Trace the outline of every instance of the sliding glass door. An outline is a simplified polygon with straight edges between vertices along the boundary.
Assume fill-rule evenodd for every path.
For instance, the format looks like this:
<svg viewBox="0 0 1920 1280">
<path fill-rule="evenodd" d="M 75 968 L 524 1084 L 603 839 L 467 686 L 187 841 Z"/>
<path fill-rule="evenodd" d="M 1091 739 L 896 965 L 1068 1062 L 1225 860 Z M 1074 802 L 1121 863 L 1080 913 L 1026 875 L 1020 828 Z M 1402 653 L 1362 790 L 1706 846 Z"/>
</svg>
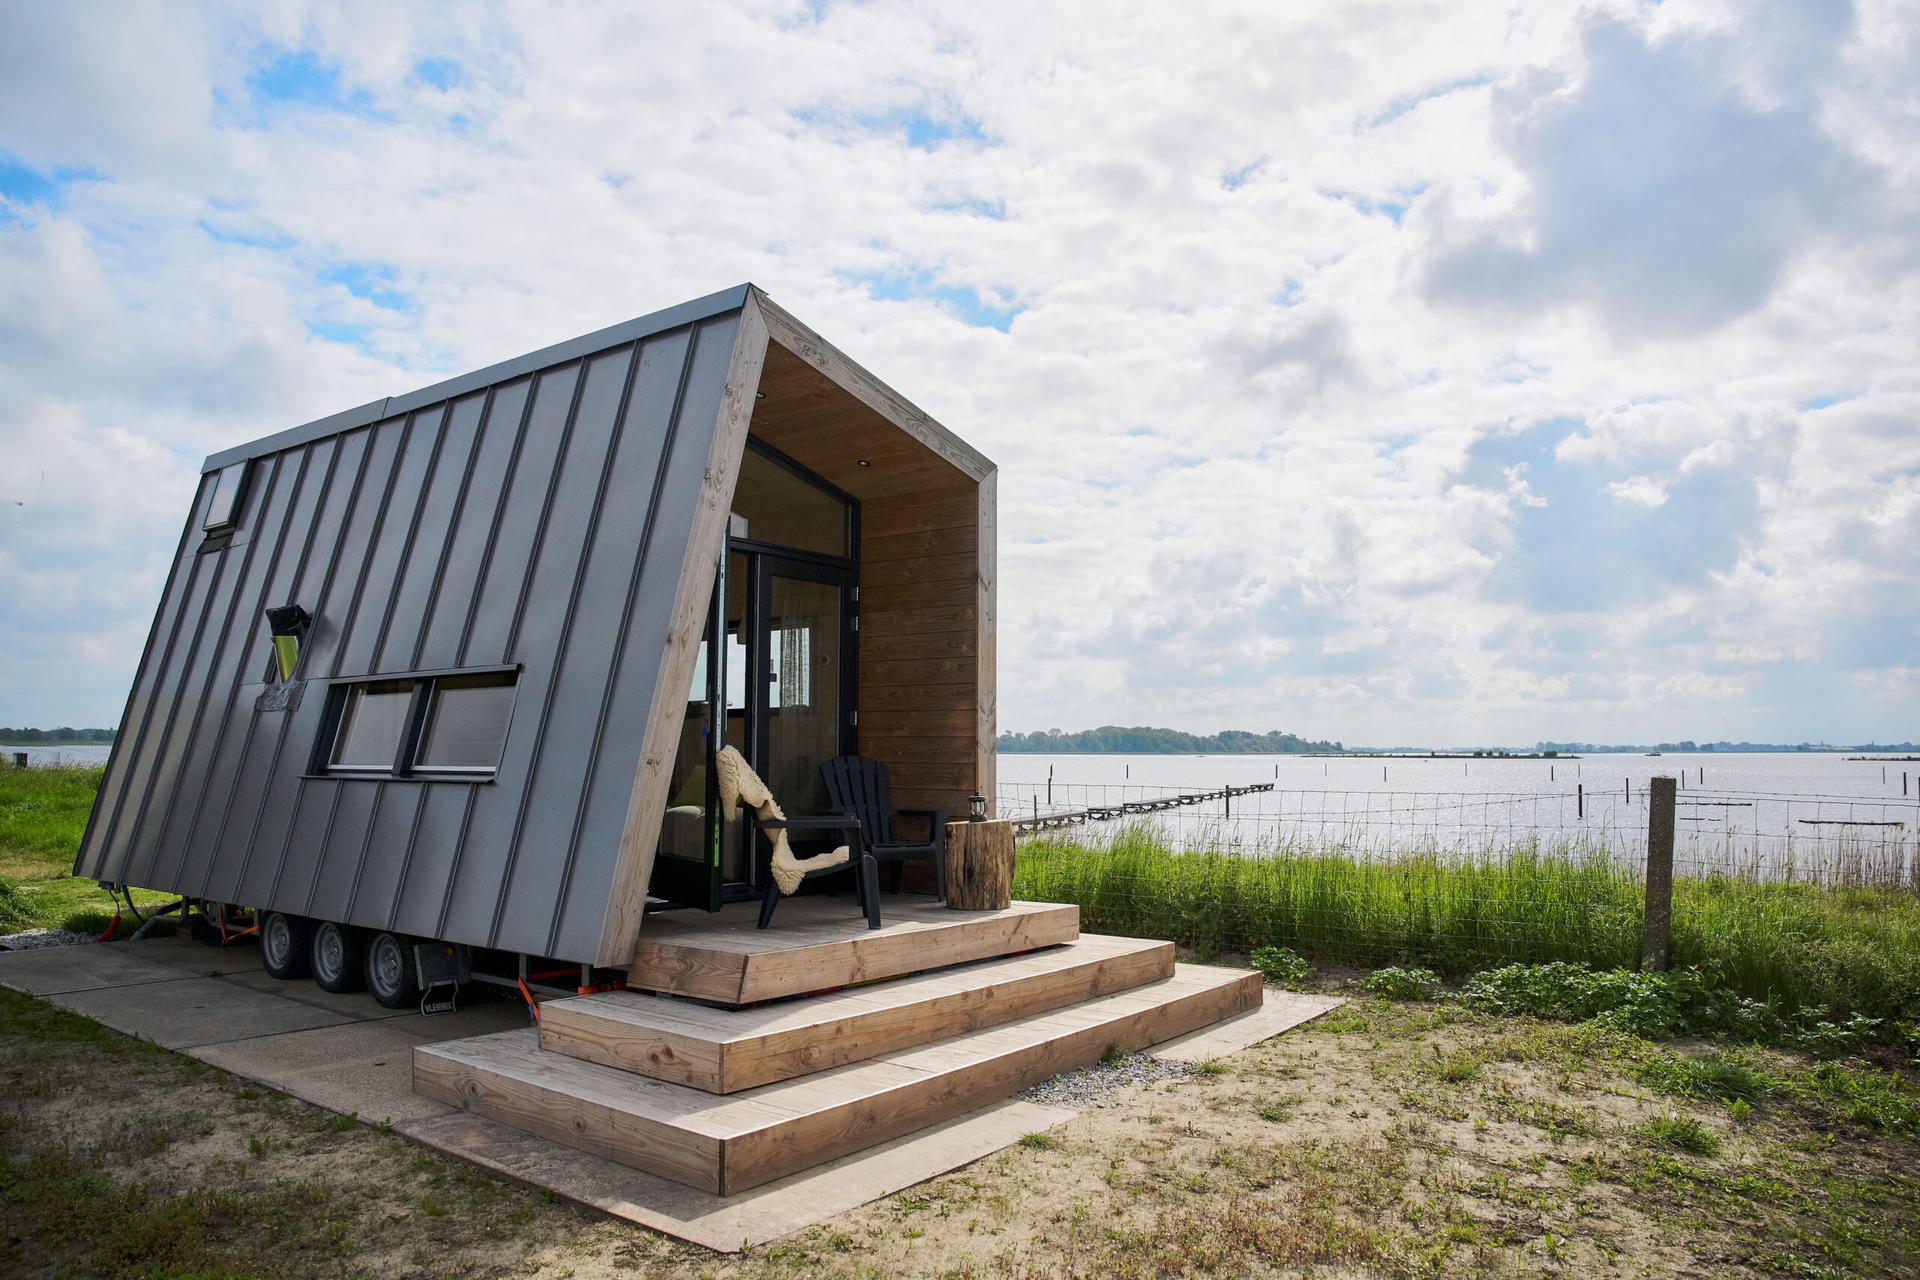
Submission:
<svg viewBox="0 0 1920 1280">
<path fill-rule="evenodd" d="M 786 812 L 797 815 L 821 812 L 826 798 L 819 777 L 819 763 L 852 749 L 854 569 L 848 566 L 735 545 L 725 557 L 696 668 L 671 782 L 651 891 L 657 898 L 714 911 L 727 900 L 756 895 L 764 881 L 769 848 L 741 818 L 721 822 L 711 756 L 720 746 L 735 746 L 762 777 Z"/>
</svg>

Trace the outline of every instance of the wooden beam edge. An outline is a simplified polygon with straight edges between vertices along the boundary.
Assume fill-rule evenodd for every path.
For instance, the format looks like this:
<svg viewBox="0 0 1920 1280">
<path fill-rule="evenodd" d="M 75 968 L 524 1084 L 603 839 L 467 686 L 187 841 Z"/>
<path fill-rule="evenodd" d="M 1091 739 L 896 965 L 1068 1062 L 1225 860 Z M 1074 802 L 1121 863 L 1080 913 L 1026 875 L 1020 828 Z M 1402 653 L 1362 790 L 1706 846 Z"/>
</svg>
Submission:
<svg viewBox="0 0 1920 1280">
<path fill-rule="evenodd" d="M 751 289 L 741 314 L 717 420 L 710 443 L 695 522 L 680 571 L 670 626 L 654 687 L 595 961 L 603 967 L 628 967 L 637 959 L 638 939 L 685 705 L 684 692 L 691 680 L 717 567 L 768 341 L 767 326 Z"/>
<path fill-rule="evenodd" d="M 977 494 L 978 511 L 976 545 L 977 552 L 975 676 L 976 718 L 975 771 L 977 792 L 986 797 L 989 815 L 997 816 L 997 666 L 996 641 L 997 581 L 997 469 L 980 478 Z"/>
</svg>

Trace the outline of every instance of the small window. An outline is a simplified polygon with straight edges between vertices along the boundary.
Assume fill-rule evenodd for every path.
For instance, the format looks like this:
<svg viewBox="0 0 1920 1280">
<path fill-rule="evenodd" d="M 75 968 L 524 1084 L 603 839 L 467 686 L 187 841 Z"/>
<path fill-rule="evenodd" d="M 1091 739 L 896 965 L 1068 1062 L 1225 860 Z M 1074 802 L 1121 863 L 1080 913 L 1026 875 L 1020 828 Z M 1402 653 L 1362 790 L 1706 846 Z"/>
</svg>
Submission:
<svg viewBox="0 0 1920 1280">
<path fill-rule="evenodd" d="M 391 771 L 395 768 L 405 736 L 416 685 L 414 680 L 392 680 L 355 684 L 348 689 L 329 761 L 330 768 L 346 771 Z"/>
<path fill-rule="evenodd" d="M 499 763 L 515 700 L 517 674 L 511 671 L 475 675 L 444 677 L 434 681 L 427 717 L 416 756 L 415 768 L 424 771 L 493 772 Z"/>
<path fill-rule="evenodd" d="M 228 531 L 237 523 L 248 470 L 248 462 L 242 461 L 223 468 L 216 477 L 213 494 L 203 524 L 203 530 L 210 534 Z"/>
</svg>

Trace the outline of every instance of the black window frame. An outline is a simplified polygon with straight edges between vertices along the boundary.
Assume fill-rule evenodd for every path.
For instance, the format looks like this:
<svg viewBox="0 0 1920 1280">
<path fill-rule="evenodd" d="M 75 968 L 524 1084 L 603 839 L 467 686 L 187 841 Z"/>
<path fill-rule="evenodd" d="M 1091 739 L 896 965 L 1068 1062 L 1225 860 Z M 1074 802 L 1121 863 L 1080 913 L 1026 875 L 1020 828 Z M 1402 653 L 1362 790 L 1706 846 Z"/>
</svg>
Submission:
<svg viewBox="0 0 1920 1280">
<path fill-rule="evenodd" d="M 498 777 L 499 763 L 490 768 L 421 765 L 417 762 L 426 723 L 440 680 L 460 677 L 511 675 L 515 706 L 508 713 L 507 730 L 509 734 L 517 708 L 518 682 L 524 667 L 513 665 L 380 674 L 341 679 L 329 682 L 328 697 L 305 777 L 341 780 L 448 782 L 476 784 L 493 782 Z M 412 681 L 411 699 L 393 763 L 387 768 L 335 765 L 332 760 L 348 700 L 356 686 Z M 501 759 L 505 758 L 506 733 L 501 738 Z"/>
</svg>

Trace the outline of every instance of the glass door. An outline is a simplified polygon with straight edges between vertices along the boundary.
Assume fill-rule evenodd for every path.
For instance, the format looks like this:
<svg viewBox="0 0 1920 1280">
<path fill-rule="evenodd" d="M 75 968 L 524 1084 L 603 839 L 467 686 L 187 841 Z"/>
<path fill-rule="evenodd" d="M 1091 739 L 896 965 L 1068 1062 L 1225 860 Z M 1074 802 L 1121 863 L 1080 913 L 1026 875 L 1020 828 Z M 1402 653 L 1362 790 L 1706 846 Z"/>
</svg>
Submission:
<svg viewBox="0 0 1920 1280">
<path fill-rule="evenodd" d="M 722 746 L 735 746 L 762 777 L 787 813 L 801 815 L 823 812 L 825 796 L 818 772 L 820 763 L 852 748 L 854 569 L 740 546 L 728 548 L 690 688 L 650 890 L 654 897 L 711 911 L 730 900 L 758 896 L 771 848 L 742 816 L 716 821 L 719 803 L 711 756 Z M 794 840 L 799 850 L 814 842 Z"/>
<path fill-rule="evenodd" d="M 852 572 L 848 570 L 784 557 L 757 554 L 756 628 L 762 684 L 755 764 L 786 811 L 795 815 L 823 813 L 827 797 L 819 777 L 819 764 L 842 753 L 852 699 L 850 677 Z"/>
</svg>

